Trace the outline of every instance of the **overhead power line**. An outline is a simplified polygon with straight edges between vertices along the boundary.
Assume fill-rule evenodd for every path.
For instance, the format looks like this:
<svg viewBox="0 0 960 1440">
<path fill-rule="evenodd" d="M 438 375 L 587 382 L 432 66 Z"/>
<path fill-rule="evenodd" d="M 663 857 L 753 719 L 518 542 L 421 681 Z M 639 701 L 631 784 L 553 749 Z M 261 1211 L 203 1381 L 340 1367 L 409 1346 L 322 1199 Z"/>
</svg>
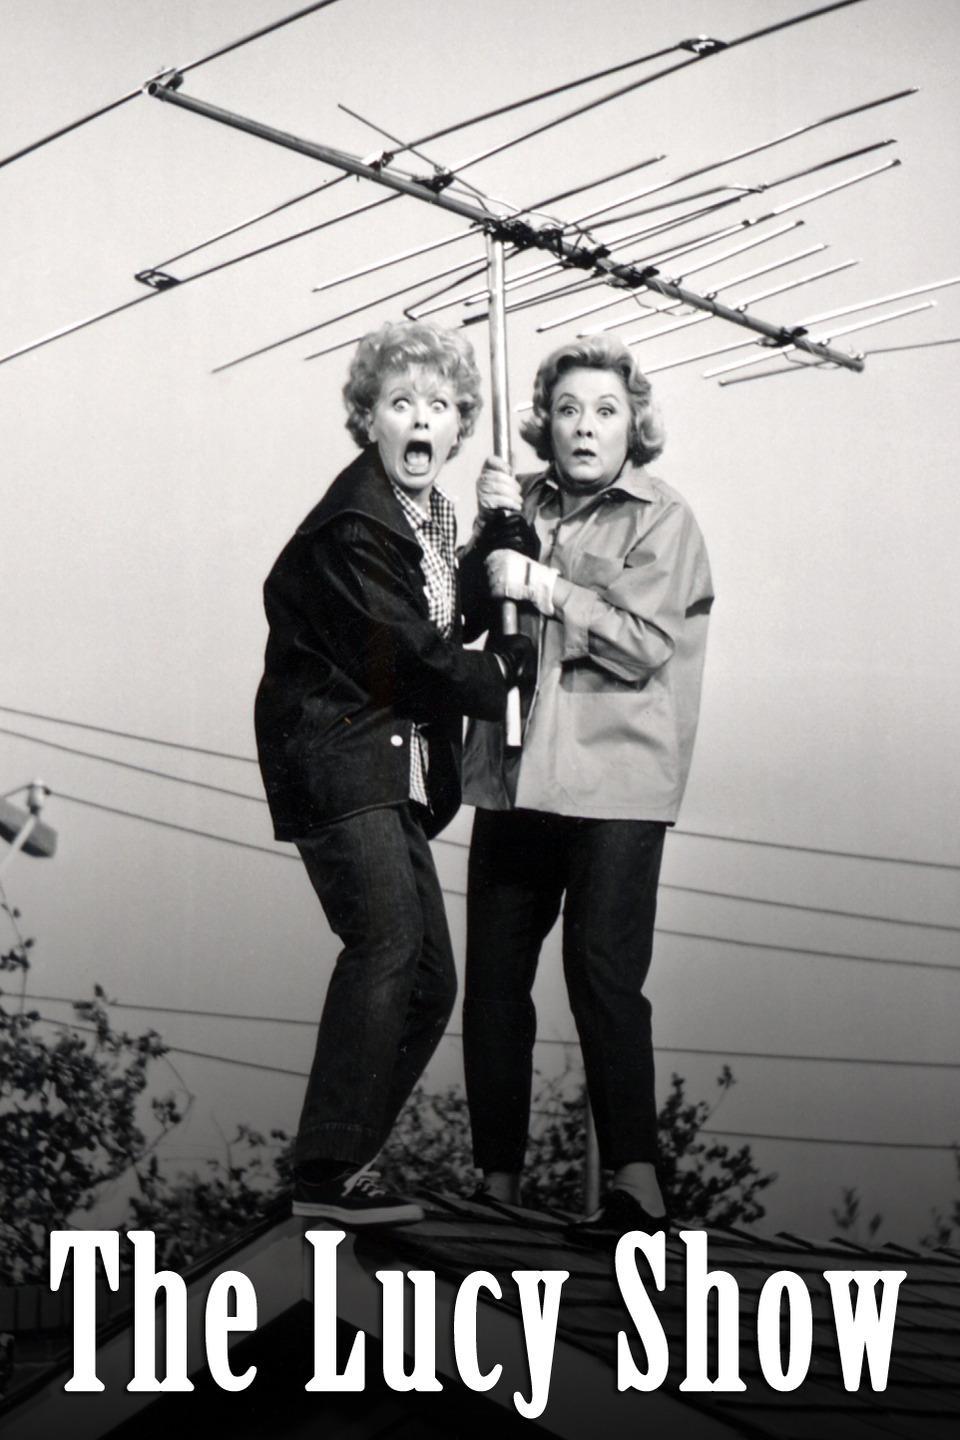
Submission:
<svg viewBox="0 0 960 1440">
<path fill-rule="evenodd" d="M 680 930 L 657 925 L 655 930 L 658 934 L 708 943 L 719 944 L 778 953 L 796 954 L 818 959 L 823 958 L 845 962 L 921 969 L 960 975 L 960 965 L 941 964 L 932 962 L 864 955 L 848 952 L 833 952 L 809 946 L 794 946 L 765 941 L 756 941 Z"/>
<path fill-rule="evenodd" d="M 725 835 L 691 830 L 684 827 L 678 827 L 672 832 L 677 835 L 727 843 L 748 845 L 753 847 L 774 849 L 796 853 L 803 853 L 833 858 L 837 858 L 956 872 L 960 871 L 960 864 L 841 850 L 791 843 Z"/>
<path fill-rule="evenodd" d="M 660 889 L 741 903 L 859 921 L 960 934 L 960 926 L 938 922 L 903 918 L 767 898 L 674 883 L 663 881 Z M 265 797 L 146 767 L 6 728 L 0 726 L 0 733 L 42 746 L 150 776 L 261 804 L 267 804 Z M 468 848 L 465 843 L 439 835 L 435 842 L 462 849 Z M 221 838 L 210 834 L 208 838 Z M 168 742 L 154 741 L 160 745 Z"/>
<path fill-rule="evenodd" d="M 789 1135 L 762 1132 L 744 1132 L 704 1126 L 697 1132 L 702 1135 L 744 1140 L 753 1140 L 820 1145 L 840 1145 L 859 1148 L 929 1151 L 951 1153 L 957 1150 L 957 1143 L 940 1143 L 853 1139 L 829 1137 Z M 184 1055 L 262 1072 L 280 1074 L 300 1079 L 308 1079 L 308 1072 L 239 1058 L 174 1046 L 167 1046 L 166 1051 L 173 1054 Z M 543 1116 L 559 1115 L 566 1112 L 535 1108 L 531 1113 Z M 90 1032 L 90 1027 L 68 1024 L 67 1028 Z M 46 1021 L 61 1027 L 64 1022 Z"/>
<path fill-rule="evenodd" d="M 836 849 L 690 829 L 683 826 L 676 826 L 667 831 L 670 836 L 693 838 L 723 843 L 781 850 L 827 857 L 957 872 L 960 866 L 956 863 Z M 0 704 L 0 712 L 73 728 L 78 728 L 119 738 L 257 766 L 255 757 L 123 730 L 61 716 Z M 819 913 L 845 915 L 850 918 L 887 920 L 885 917 L 855 915 L 851 912 L 823 910 Z M 469 849 L 469 842 L 442 835 L 441 843 L 460 848 Z M 891 923 L 921 925 L 928 922 L 901 921 L 891 918 Z M 754 897 L 730 896 L 750 902 Z M 953 926 L 935 926 L 953 930 Z M 720 892 L 702 891 L 707 895 Z M 759 901 L 755 903 L 775 903 Z"/>
<path fill-rule="evenodd" d="M 664 1054 L 692 1055 L 724 1059 L 749 1059 L 782 1062 L 945 1070 L 960 1070 L 960 1061 L 913 1060 L 884 1057 L 867 1057 L 763 1051 L 667 1045 L 655 1045 L 655 1051 Z M 166 1014 L 192 1018 L 212 1019 L 259 1024 L 289 1025 L 313 1029 L 318 1024 L 317 1017 L 310 1018 L 216 1011 L 191 1007 L 179 1007 L 104 999 L 103 1003 L 111 1009 L 150 1014 Z M 31 993 L 24 996 L 26 1000 L 44 1003 L 76 1004 L 76 997 Z M 536 1037 L 536 1046 L 579 1046 L 578 1037 Z M 444 1039 L 462 1039 L 462 1031 L 448 1030 L 444 1032 Z"/>
<path fill-rule="evenodd" d="M 27 734 L 0 726 L 0 734 L 26 741 L 67 753 L 131 771 L 209 791 L 262 804 L 267 804 L 265 796 L 251 794 L 200 780 L 173 774 L 71 746 Z"/>
<path fill-rule="evenodd" d="M 702 1135 L 713 1135 L 736 1139 L 823 1145 L 835 1145 L 860 1148 L 949 1152 L 957 1150 L 956 1143 L 946 1144 L 876 1140 L 867 1140 L 856 1138 L 819 1137 L 735 1131 L 703 1126 L 698 1133 Z"/>
<path fill-rule="evenodd" d="M 255 757 L 233 753 L 111 728 L 96 724 L 4 705 L 0 705 L 0 712 L 73 728 L 77 728 L 110 736 L 216 758 L 224 759 L 252 765 L 258 764 Z"/>
<path fill-rule="evenodd" d="M 69 794 L 60 790 L 49 792 L 58 798 L 84 807 L 135 820 L 167 829 L 243 849 L 265 854 L 285 860 L 299 860 L 298 856 L 274 847 L 265 846 L 206 831 L 201 829 L 167 821 Z"/>
</svg>

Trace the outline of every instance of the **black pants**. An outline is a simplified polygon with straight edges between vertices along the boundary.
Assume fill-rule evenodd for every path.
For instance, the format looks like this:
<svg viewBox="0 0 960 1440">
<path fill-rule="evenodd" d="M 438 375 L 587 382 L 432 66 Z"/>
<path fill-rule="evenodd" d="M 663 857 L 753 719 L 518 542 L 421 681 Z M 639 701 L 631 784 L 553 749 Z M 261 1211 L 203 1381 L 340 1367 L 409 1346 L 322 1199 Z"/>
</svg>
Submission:
<svg viewBox="0 0 960 1440">
<path fill-rule="evenodd" d="M 330 824 L 298 847 L 331 928 L 343 943 L 327 992 L 295 1147 L 295 1163 L 334 1158 L 361 1166 L 377 1153 L 443 1034 L 456 995 L 456 976 L 441 889 L 425 834 L 412 803 L 373 810 Z"/>
<path fill-rule="evenodd" d="M 477 810 L 469 861 L 467 961 L 464 1012 L 464 1059 L 476 1165 L 486 1172 L 521 1170 L 528 1133 L 536 1017 L 531 995 L 540 949 L 563 904 L 563 962 L 570 1003 L 579 1035 L 603 1167 L 611 1169 L 657 1158 L 657 1129 L 650 1003 L 641 991 L 651 960 L 659 872 L 666 826 L 660 822 L 581 819 L 529 811 L 499 812 Z"/>
</svg>

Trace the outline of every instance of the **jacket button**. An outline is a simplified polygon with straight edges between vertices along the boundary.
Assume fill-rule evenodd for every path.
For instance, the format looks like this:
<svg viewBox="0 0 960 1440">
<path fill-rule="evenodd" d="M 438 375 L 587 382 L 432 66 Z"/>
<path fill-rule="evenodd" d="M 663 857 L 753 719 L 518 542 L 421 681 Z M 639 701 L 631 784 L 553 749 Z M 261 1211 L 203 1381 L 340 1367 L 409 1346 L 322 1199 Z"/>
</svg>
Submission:
<svg viewBox="0 0 960 1440">
<path fill-rule="evenodd" d="M 399 747 L 403 745 L 403 737 L 398 734 L 391 735 L 391 744 L 396 747 Z"/>
</svg>

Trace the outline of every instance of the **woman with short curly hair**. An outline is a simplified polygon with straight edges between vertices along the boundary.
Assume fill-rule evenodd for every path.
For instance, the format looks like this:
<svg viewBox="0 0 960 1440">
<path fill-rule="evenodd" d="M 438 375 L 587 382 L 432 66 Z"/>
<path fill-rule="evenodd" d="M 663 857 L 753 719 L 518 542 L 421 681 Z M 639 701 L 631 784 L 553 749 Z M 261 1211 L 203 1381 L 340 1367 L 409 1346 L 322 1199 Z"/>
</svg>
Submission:
<svg viewBox="0 0 960 1440">
<path fill-rule="evenodd" d="M 503 637 L 484 653 L 463 649 L 453 505 L 434 482 L 474 423 L 480 405 L 479 378 L 470 345 L 460 335 L 420 322 L 385 325 L 359 342 L 344 392 L 350 432 L 363 451 L 336 479 L 284 548 L 264 586 L 269 635 L 255 714 L 259 758 L 277 839 L 296 843 L 328 921 L 343 944 L 328 989 L 295 1147 L 294 1213 L 352 1225 L 408 1222 L 423 1217 L 419 1206 L 383 1191 L 369 1167 L 443 1033 L 454 1000 L 456 980 L 442 894 L 427 841 L 451 819 L 459 805 L 462 716 L 501 718 L 510 686 L 522 682 L 534 659 L 532 642 L 520 636 Z"/>
<path fill-rule="evenodd" d="M 577 1235 L 608 1245 L 627 1230 L 660 1231 L 668 1226 L 657 1176 L 657 1128 L 650 1004 L 642 990 L 651 959 L 659 870 L 666 826 L 674 822 L 685 785 L 696 728 L 708 614 L 714 597 L 706 553 L 696 522 L 682 497 L 644 468 L 663 449 L 663 434 L 648 381 L 623 343 L 602 334 L 565 345 L 546 358 L 536 376 L 533 411 L 522 431 L 548 469 L 517 479 L 496 459 L 487 462 L 479 482 L 478 555 L 463 556 L 464 576 L 484 565 L 494 597 L 518 601 L 521 628 L 539 643 L 539 672 L 520 751 L 505 749 L 502 724 L 476 721 L 467 736 L 464 797 L 477 806 L 469 863 L 464 1055 L 476 1163 L 484 1176 L 480 1196 L 517 1203 L 527 1135 L 536 1017 L 531 995 L 540 949 L 563 906 L 563 963 L 569 998 L 579 1034 L 603 1167 L 613 1175 L 604 1208 Z M 482 545 L 489 519 L 503 509 L 522 513 L 537 533 L 533 554 Z"/>
<path fill-rule="evenodd" d="M 630 423 L 627 438 L 627 459 L 641 467 L 658 458 L 664 447 L 665 437 L 659 413 L 653 403 L 651 386 L 631 352 L 615 337 L 600 334 L 584 337 L 553 352 L 538 369 L 534 386 L 532 414 L 521 422 L 520 432 L 539 458 L 545 461 L 553 461 L 551 403 L 560 376 L 574 369 L 607 370 L 621 378 L 630 409 Z"/>
</svg>

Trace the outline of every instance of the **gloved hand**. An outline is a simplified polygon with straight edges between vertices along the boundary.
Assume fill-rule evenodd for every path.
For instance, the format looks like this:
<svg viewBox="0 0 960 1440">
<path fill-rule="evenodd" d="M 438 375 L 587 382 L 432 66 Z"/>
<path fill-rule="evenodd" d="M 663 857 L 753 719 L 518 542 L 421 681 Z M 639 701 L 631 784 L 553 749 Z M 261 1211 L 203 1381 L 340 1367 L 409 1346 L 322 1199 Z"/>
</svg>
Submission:
<svg viewBox="0 0 960 1440">
<path fill-rule="evenodd" d="M 492 456 L 486 460 L 477 482 L 477 503 L 480 511 L 505 509 L 518 511 L 522 509 L 522 494 L 519 484 L 511 471 L 507 461 L 498 456 Z"/>
<path fill-rule="evenodd" d="M 486 559 L 486 570 L 491 593 L 494 598 L 530 602 L 544 616 L 554 615 L 553 593 L 559 572 L 511 550 L 502 549 L 493 551 Z"/>
<path fill-rule="evenodd" d="M 517 510 L 498 509 L 481 511 L 478 516 L 473 548 L 483 560 L 494 550 L 507 550 L 516 552 L 537 561 L 540 551 L 540 542 L 535 530 L 528 520 Z"/>
<path fill-rule="evenodd" d="M 537 647 L 529 637 L 523 634 L 513 634 L 491 633 L 487 643 L 487 651 L 497 655 L 501 661 L 508 689 L 519 688 L 522 696 L 532 693 L 537 679 Z"/>
</svg>

